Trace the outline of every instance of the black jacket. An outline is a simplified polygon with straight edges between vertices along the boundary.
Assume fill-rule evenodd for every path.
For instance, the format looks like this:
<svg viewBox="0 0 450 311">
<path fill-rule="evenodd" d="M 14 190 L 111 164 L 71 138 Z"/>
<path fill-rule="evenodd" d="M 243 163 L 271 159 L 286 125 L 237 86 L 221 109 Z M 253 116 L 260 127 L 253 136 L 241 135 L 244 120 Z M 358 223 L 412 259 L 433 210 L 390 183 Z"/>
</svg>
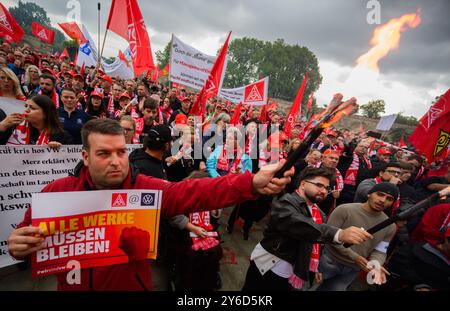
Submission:
<svg viewBox="0 0 450 311">
<path fill-rule="evenodd" d="M 313 243 L 332 243 L 338 228 L 333 227 L 326 224 L 319 225 L 314 222 L 304 199 L 295 192 L 283 195 L 281 198 L 273 201 L 270 216 L 270 220 L 268 226 L 264 232 L 264 237 L 261 242 L 261 246 L 270 253 L 288 262 L 293 265 L 295 274 L 300 278 L 309 282 L 309 265 L 312 251 Z M 326 216 L 321 212 L 323 221 Z"/>
<path fill-rule="evenodd" d="M 158 159 L 151 156 L 142 148 L 141 149 L 137 149 L 132 152 L 129 156 L 129 160 L 137 169 L 141 173 L 147 176 L 151 176 L 162 179 L 167 180 L 167 177 L 163 166 L 163 162 Z"/>
</svg>

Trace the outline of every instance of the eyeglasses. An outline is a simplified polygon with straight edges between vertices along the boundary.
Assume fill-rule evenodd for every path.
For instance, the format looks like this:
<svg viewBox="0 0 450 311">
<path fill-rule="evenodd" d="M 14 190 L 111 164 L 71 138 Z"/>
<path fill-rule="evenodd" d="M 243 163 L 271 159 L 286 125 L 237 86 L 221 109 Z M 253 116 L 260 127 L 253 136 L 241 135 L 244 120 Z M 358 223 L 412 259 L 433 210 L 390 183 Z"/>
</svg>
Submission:
<svg viewBox="0 0 450 311">
<path fill-rule="evenodd" d="M 305 181 L 305 182 L 315 185 L 317 187 L 321 190 L 327 190 L 325 191 L 330 192 L 332 189 L 332 187 L 323 185 L 324 184 L 318 183 L 317 183 L 309 181 Z"/>
<path fill-rule="evenodd" d="M 386 170 L 387 173 L 394 175 L 401 175 L 402 173 L 401 171 L 391 170 Z"/>
</svg>

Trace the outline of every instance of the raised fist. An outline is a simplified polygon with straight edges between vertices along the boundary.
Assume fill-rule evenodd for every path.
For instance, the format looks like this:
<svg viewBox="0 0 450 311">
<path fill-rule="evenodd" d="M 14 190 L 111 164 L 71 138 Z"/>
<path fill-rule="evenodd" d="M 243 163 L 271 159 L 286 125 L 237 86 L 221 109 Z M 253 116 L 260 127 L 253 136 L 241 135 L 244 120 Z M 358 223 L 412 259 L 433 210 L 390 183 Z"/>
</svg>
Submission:
<svg viewBox="0 0 450 311">
<path fill-rule="evenodd" d="M 138 228 L 133 226 L 132 228 L 128 227 L 123 229 L 121 233 L 119 243 L 119 248 L 129 257 L 129 262 L 148 259 L 147 258 L 149 252 L 150 236 L 149 232 Z"/>
</svg>

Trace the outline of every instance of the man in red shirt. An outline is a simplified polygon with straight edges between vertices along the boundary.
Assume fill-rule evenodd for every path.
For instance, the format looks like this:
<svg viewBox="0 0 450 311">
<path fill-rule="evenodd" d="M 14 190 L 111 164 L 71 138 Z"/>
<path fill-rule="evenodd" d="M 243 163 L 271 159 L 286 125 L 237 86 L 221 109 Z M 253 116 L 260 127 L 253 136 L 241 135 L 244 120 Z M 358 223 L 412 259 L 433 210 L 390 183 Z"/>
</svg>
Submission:
<svg viewBox="0 0 450 311">
<path fill-rule="evenodd" d="M 87 122 L 82 130 L 83 149 L 82 154 L 84 165 L 75 170 L 75 175 L 56 180 L 45 187 L 41 192 L 56 192 L 119 189 L 154 189 L 163 191 L 162 200 L 161 215 L 171 217 L 180 214 L 186 214 L 199 211 L 222 208 L 250 200 L 255 200 L 258 194 L 269 195 L 277 194 L 290 182 L 290 178 L 293 174 L 293 168 L 285 173 L 283 179 L 274 178 L 275 172 L 280 169 L 284 161 L 275 166 L 269 166 L 254 175 L 250 173 L 240 174 L 233 174 L 220 178 L 214 178 L 194 179 L 177 183 L 172 183 L 159 179 L 139 174 L 129 165 L 124 133 L 118 122 L 110 119 L 97 119 Z M 148 290 L 152 288 L 151 268 L 148 260 L 142 260 L 112 266 L 81 269 L 81 284 L 68 284 L 65 273 L 57 275 L 59 290 Z M 10 254 L 17 259 L 23 259 L 42 248 L 44 239 L 39 228 L 30 226 L 31 222 L 31 208 L 26 211 L 23 222 L 13 231 L 8 239 L 8 245 Z M 139 241 L 139 235 L 134 240 Z"/>
</svg>

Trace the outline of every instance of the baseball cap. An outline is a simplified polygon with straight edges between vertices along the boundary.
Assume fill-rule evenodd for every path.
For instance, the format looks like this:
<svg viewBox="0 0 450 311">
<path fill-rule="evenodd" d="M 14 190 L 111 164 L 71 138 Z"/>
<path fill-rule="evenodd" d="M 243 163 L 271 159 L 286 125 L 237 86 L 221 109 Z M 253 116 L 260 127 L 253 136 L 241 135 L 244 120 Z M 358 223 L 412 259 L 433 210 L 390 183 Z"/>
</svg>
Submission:
<svg viewBox="0 0 450 311">
<path fill-rule="evenodd" d="M 101 98 L 102 99 L 104 98 L 104 94 L 100 91 L 93 91 L 93 93 L 92 91 L 90 95 L 91 97 L 93 96 L 97 96 Z"/>
<path fill-rule="evenodd" d="M 123 98 L 124 97 L 130 99 L 131 99 L 131 98 L 127 92 L 124 92 L 120 95 L 119 100 Z"/>
<path fill-rule="evenodd" d="M 174 120 L 176 125 L 181 124 L 187 124 L 187 116 L 182 113 L 178 113 L 180 114 L 177 114 Z"/>
<path fill-rule="evenodd" d="M 337 137 L 337 136 L 336 132 L 335 132 L 331 130 L 326 134 L 328 136 Z"/>
<path fill-rule="evenodd" d="M 46 69 L 42 69 L 42 73 L 45 73 L 46 72 L 53 76 L 55 76 L 55 75 L 54 71 L 48 68 L 44 68 Z"/>
<path fill-rule="evenodd" d="M 378 149 L 377 153 L 381 155 L 390 155 L 391 153 L 389 150 L 384 148 L 379 148 L 381 149 Z"/>
<path fill-rule="evenodd" d="M 165 142 L 169 142 L 172 140 L 171 131 L 169 127 L 165 125 L 159 124 L 153 127 L 152 127 L 150 131 L 148 133 L 149 140 L 150 139 L 160 142 L 167 143 Z"/>
<path fill-rule="evenodd" d="M 107 81 L 112 84 L 113 82 L 113 81 L 111 77 L 107 75 L 104 75 L 100 78 L 103 80 Z"/>
</svg>

